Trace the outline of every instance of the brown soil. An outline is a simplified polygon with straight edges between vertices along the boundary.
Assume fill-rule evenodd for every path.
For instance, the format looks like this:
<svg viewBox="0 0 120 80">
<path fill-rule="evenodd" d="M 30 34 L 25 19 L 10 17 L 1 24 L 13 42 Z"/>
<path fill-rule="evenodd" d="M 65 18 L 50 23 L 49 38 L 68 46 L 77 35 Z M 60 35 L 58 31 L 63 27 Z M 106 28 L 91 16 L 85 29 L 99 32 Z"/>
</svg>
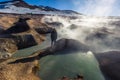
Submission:
<svg viewBox="0 0 120 80">
<path fill-rule="evenodd" d="M 40 80 L 40 78 L 35 74 L 37 74 L 37 70 L 35 69 L 38 69 L 38 61 L 32 61 L 34 62 L 20 63 L 12 64 L 8 64 L 0 66 L 0 80 Z"/>
</svg>

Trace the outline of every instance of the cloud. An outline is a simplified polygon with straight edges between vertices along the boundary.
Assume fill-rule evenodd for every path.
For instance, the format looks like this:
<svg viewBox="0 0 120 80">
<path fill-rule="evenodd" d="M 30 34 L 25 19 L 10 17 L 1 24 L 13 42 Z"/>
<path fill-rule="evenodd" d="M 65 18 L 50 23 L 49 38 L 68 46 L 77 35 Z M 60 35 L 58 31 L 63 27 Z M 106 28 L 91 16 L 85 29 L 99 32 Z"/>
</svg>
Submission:
<svg viewBox="0 0 120 80">
<path fill-rule="evenodd" d="M 72 0 L 72 1 L 75 6 L 78 6 L 82 3 L 78 0 L 74 1 L 76 0 Z"/>
<path fill-rule="evenodd" d="M 117 0 L 84 0 L 84 4 L 82 4 L 81 5 L 81 0 L 72 0 L 72 1 L 74 5 L 77 10 L 77 11 L 82 12 L 84 13 L 82 14 L 93 15 L 102 16 L 106 16 L 111 15 L 112 11 L 114 10 L 114 6 Z M 82 7 L 80 6 L 82 5 Z"/>
</svg>

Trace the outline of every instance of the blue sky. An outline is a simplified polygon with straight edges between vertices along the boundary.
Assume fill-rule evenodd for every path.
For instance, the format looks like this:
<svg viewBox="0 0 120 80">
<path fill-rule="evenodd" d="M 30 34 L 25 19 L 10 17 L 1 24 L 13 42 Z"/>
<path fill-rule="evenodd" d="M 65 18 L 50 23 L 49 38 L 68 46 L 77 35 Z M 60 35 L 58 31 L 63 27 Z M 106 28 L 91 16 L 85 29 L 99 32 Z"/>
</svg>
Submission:
<svg viewBox="0 0 120 80">
<path fill-rule="evenodd" d="M 87 15 L 91 15 L 106 16 L 120 16 L 120 10 L 119 12 L 120 6 L 120 0 L 24 0 L 27 2 L 31 4 L 41 5 L 54 7 L 55 8 L 65 10 L 63 9 L 78 11 L 76 12 L 82 13 Z"/>
<path fill-rule="evenodd" d="M 31 4 L 35 4 L 39 5 L 50 6 L 55 8 L 64 10 L 65 9 L 74 9 L 74 5 L 72 1 L 73 0 L 24 0 L 27 2 Z M 80 2 L 83 2 L 83 0 L 80 0 Z"/>
<path fill-rule="evenodd" d="M 120 7 L 120 0 L 23 0 L 30 4 L 35 5 L 39 5 L 50 6 L 58 9 L 65 10 L 65 9 L 68 10 L 73 10 L 78 12 L 81 13 L 88 15 L 92 15 L 105 16 L 120 16 L 120 9 L 119 11 Z M 4 0 L 0 0 L 1 1 L 6 1 Z"/>
</svg>

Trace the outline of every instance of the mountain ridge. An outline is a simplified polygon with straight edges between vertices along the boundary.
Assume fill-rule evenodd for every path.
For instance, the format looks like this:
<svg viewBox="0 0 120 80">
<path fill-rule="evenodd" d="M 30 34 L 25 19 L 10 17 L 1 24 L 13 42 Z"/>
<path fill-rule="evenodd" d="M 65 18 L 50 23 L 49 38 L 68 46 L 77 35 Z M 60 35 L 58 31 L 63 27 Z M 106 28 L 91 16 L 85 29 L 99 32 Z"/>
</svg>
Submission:
<svg viewBox="0 0 120 80">
<path fill-rule="evenodd" d="M 39 5 L 40 6 L 35 5 L 31 5 L 26 2 L 23 0 L 8 0 L 10 1 L 6 1 L 0 2 L 0 12 L 11 13 L 23 13 L 21 14 L 25 13 L 24 14 L 26 13 L 39 14 L 43 13 L 44 14 L 48 13 L 46 14 L 50 13 L 48 14 L 59 14 L 57 13 L 62 14 L 68 15 L 66 14 L 71 15 L 83 15 L 75 11 L 71 10 L 60 10 L 52 7 Z"/>
</svg>

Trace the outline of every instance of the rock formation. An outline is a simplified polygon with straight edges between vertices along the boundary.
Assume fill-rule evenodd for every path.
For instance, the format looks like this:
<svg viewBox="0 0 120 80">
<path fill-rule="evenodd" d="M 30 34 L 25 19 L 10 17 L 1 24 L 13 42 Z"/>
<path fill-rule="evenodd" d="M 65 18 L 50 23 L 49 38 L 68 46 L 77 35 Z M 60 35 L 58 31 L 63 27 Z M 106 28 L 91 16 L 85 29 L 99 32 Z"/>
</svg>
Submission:
<svg viewBox="0 0 120 80">
<path fill-rule="evenodd" d="M 106 79 L 107 80 L 120 80 L 120 76 L 119 71 L 120 73 L 120 66 L 119 68 L 120 64 L 120 52 L 118 51 L 110 51 L 108 52 L 101 53 L 95 54 L 95 55 L 99 63 L 101 69 Z"/>
<path fill-rule="evenodd" d="M 6 60 L 3 60 L 0 64 L 0 80 L 39 80 L 41 79 L 37 76 L 37 72 L 39 68 L 38 65 L 39 67 L 38 62 L 38 60 L 45 56 L 50 55 L 58 55 L 53 53 L 69 48 L 67 46 L 71 44 L 70 39 L 62 39 L 58 41 L 51 47 L 47 47 L 46 49 L 40 50 L 27 57 L 15 58 L 10 58 Z"/>
<path fill-rule="evenodd" d="M 56 40 L 57 38 L 57 34 L 56 29 L 52 28 L 53 27 L 49 27 L 46 25 L 47 26 L 40 28 L 41 27 L 37 27 L 31 28 L 27 22 L 27 20 L 30 20 L 30 18 L 19 18 L 19 19 L 14 25 L 9 28 L 5 30 L 1 29 L 0 39 L 1 37 L 3 40 L 6 39 L 4 40 L 9 39 L 13 39 L 11 40 L 15 42 L 15 47 L 16 45 L 17 49 L 21 49 L 26 48 L 40 44 L 44 39 L 41 38 L 42 33 L 43 34 L 46 34 L 51 33 L 51 41 L 52 45 Z M 13 54 L 9 53 L 10 54 L 9 56 L 7 55 L 6 54 L 6 53 L 9 54 L 8 53 L 5 49 L 3 53 L 3 51 L 1 51 L 4 55 L 1 54 L 0 55 L 1 57 L 2 55 L 1 60 L 3 57 L 4 56 L 5 56 L 4 58 L 12 57 L 11 56 Z"/>
</svg>

